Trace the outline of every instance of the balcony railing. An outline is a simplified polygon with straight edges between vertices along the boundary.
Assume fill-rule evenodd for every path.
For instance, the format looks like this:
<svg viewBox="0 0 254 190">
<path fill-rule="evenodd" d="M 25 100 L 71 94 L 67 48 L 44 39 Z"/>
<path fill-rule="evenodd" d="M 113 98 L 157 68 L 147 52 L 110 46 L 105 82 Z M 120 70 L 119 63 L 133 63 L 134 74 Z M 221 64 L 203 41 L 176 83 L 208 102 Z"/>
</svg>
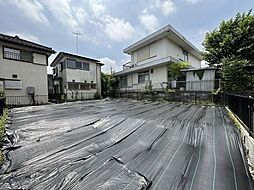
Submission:
<svg viewBox="0 0 254 190">
<path fill-rule="evenodd" d="M 23 61 L 29 62 L 33 62 L 33 56 L 31 52 L 31 54 L 29 53 L 24 53 L 20 52 L 22 53 L 17 53 L 6 51 L 4 51 L 4 58 Z"/>
</svg>

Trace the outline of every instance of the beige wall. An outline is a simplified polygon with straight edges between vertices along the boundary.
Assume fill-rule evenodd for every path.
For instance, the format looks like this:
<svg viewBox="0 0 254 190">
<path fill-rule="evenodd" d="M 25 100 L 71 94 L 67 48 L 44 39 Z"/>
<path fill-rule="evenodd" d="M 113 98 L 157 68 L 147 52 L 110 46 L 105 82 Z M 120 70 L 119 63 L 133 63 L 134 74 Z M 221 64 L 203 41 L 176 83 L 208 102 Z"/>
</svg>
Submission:
<svg viewBox="0 0 254 190">
<path fill-rule="evenodd" d="M 188 55 L 189 59 L 189 63 L 190 62 L 192 67 L 196 68 L 200 68 L 201 66 L 201 60 L 197 59 L 196 57 L 189 53 Z"/>
<path fill-rule="evenodd" d="M 204 74 L 201 80 L 198 79 L 200 78 L 196 75 L 193 75 L 193 71 L 190 71 L 186 73 L 186 90 L 189 91 L 210 91 L 214 89 L 215 81 L 215 70 L 206 70 L 205 69 Z"/>
<path fill-rule="evenodd" d="M 131 55 L 132 57 L 133 55 L 132 60 L 134 63 L 135 64 L 142 64 L 142 61 L 147 60 L 147 59 L 156 57 L 156 59 L 160 59 L 161 58 L 166 57 L 166 51 L 165 47 L 166 43 L 165 40 L 167 39 L 161 39 L 138 50 L 133 52 Z"/>
<path fill-rule="evenodd" d="M 75 93 L 77 92 L 78 96 L 74 96 L 80 98 L 82 92 L 82 99 L 91 99 L 91 94 L 93 94 L 92 98 L 93 96 L 94 98 L 94 94 L 97 93 L 101 96 L 101 65 L 94 62 L 85 60 L 83 59 L 78 59 L 77 57 L 76 61 L 84 62 L 84 61 L 89 63 L 89 67 L 90 69 L 89 71 L 77 69 L 73 69 L 67 68 L 60 72 L 60 64 L 56 64 L 58 65 L 54 66 L 58 68 L 58 76 L 63 78 L 62 79 L 62 83 L 64 91 L 64 93 L 72 93 L 72 91 L 68 90 L 68 82 L 73 82 L 71 81 L 75 80 L 75 82 L 83 83 L 87 80 L 87 83 L 91 83 L 92 80 L 96 85 L 97 89 L 85 90 L 76 90 Z M 59 62 L 63 61 L 69 57 L 63 57 Z M 70 98 L 71 99 L 72 98 L 68 96 L 68 98 Z M 69 58 L 72 59 L 74 58 Z"/>
<path fill-rule="evenodd" d="M 150 71 L 150 79 L 152 82 L 153 83 L 157 83 L 166 82 L 168 81 L 168 77 L 167 76 L 168 70 L 167 66 L 162 66 L 154 68 L 153 69 L 153 73 L 151 73 L 151 68 Z"/>
<path fill-rule="evenodd" d="M 178 60 L 181 59 L 183 60 L 183 55 L 182 48 L 170 40 L 166 38 L 164 38 L 157 41 L 142 48 L 131 53 L 131 58 L 132 64 L 136 65 L 137 64 L 144 64 L 148 62 L 149 60 L 147 59 L 155 60 L 163 58 L 170 56 Z M 199 68 L 201 67 L 201 60 L 200 60 L 188 52 L 189 62 L 190 62 L 192 67 Z"/>
<path fill-rule="evenodd" d="M 97 75 L 96 79 L 97 87 L 97 91 L 98 95 L 102 96 L 101 95 L 101 90 L 102 92 L 101 87 L 101 65 L 99 64 L 96 65 L 97 68 L 96 77 Z"/>
<path fill-rule="evenodd" d="M 91 64 L 90 62 L 90 71 L 81 70 L 77 69 L 68 69 L 67 67 L 66 72 L 67 78 L 67 82 L 72 82 L 72 80 L 75 80 L 77 82 L 82 82 L 87 81 L 87 83 L 91 83 L 92 80 L 95 84 L 96 82 L 96 65 L 95 63 Z"/>
<path fill-rule="evenodd" d="M 35 89 L 35 95 L 45 96 L 46 97 L 41 100 L 44 103 L 48 102 L 48 98 L 47 77 L 47 67 L 46 65 L 47 61 L 47 57 L 40 54 L 35 53 L 33 54 L 34 58 L 34 62 L 35 61 L 41 65 L 37 64 L 25 62 L 6 59 L 3 59 L 3 50 L 1 45 L 0 48 L 0 78 L 4 78 L 11 79 L 13 74 L 19 75 L 17 79 L 20 79 L 22 83 L 22 89 L 16 90 L 5 90 L 6 97 L 7 96 L 28 96 L 27 91 L 27 87 L 34 87 Z M 28 50 L 30 49 L 25 48 Z M 32 49 L 29 50 L 32 51 Z"/>
<path fill-rule="evenodd" d="M 214 80 L 215 78 L 215 70 L 205 70 L 204 73 L 202 80 Z M 193 71 L 190 71 L 186 73 L 186 81 L 200 81 L 198 77 L 199 76 L 194 75 L 196 76 L 193 75 Z"/>
<path fill-rule="evenodd" d="M 167 82 L 168 80 L 168 73 L 167 75 L 168 70 L 166 64 L 165 66 L 161 66 L 149 69 L 149 74 L 150 80 L 154 89 L 158 88 L 162 88 L 161 87 L 160 83 L 163 82 Z M 138 81 L 138 73 L 135 73 L 127 75 L 127 85 L 128 90 L 144 90 L 146 83 L 142 84 L 139 84 Z M 127 89 L 123 87 L 119 89 Z M 151 70 L 153 70 L 153 73 L 151 73 Z"/>
</svg>

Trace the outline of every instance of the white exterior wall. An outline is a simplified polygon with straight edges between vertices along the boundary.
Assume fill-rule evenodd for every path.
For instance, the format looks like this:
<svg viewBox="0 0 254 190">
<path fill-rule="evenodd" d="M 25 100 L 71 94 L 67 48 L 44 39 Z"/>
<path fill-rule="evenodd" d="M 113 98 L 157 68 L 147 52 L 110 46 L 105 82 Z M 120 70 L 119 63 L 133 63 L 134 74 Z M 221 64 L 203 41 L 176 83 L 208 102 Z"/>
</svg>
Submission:
<svg viewBox="0 0 254 190">
<path fill-rule="evenodd" d="M 155 42 L 151 44 L 150 45 L 150 57 L 157 57 L 155 58 L 160 59 L 166 57 L 166 49 L 165 47 L 166 43 L 165 39 L 161 39 L 161 40 Z"/>
<path fill-rule="evenodd" d="M 166 57 L 166 39 L 162 39 L 140 49 L 136 51 L 135 51 L 131 54 L 132 58 L 131 57 L 132 64 L 136 65 L 137 64 L 141 64 L 145 63 L 146 60 L 151 58 L 160 59 Z M 149 50 L 149 57 L 146 59 L 142 61 L 138 62 L 138 56 L 139 52 L 145 51 L 148 50 Z"/>
<path fill-rule="evenodd" d="M 33 54 L 34 58 L 34 62 L 35 60 L 39 63 L 37 64 L 26 62 L 7 59 L 3 59 L 3 48 L 4 47 L 0 46 L 0 78 L 14 79 L 12 77 L 13 74 L 15 74 L 19 77 L 17 79 L 21 80 L 22 85 L 22 89 L 5 89 L 5 95 L 8 96 L 29 96 L 27 93 L 27 87 L 34 87 L 35 89 L 35 100 L 39 102 L 40 103 L 47 103 L 48 101 L 47 75 L 47 56 L 44 56 L 40 54 L 34 53 Z M 27 104 L 31 103 L 29 98 L 25 98 L 22 100 L 18 101 L 18 104 Z M 9 45 L 9 47 L 18 48 L 22 48 Z M 36 96 L 41 96 L 40 98 L 38 97 L 36 99 Z"/>
<path fill-rule="evenodd" d="M 189 62 L 190 62 L 192 67 L 196 68 L 200 68 L 201 66 L 201 61 L 191 54 L 190 53 L 188 54 Z"/>
<path fill-rule="evenodd" d="M 147 63 L 147 62 L 163 58 L 170 56 L 178 60 L 181 59 L 183 60 L 184 58 L 183 53 L 183 49 L 179 46 L 170 40 L 166 38 L 163 38 L 149 45 L 142 48 L 131 53 L 131 64 L 134 65 L 138 65 Z M 201 66 L 201 60 L 200 60 L 194 56 L 189 52 L 188 53 L 189 63 L 190 61 L 192 67 L 196 68 L 200 68 Z M 139 51 L 144 51 L 148 48 L 146 47 L 149 47 L 149 58 L 145 60 L 138 62 L 138 57 Z"/>
<path fill-rule="evenodd" d="M 183 57 L 182 48 L 168 39 L 164 39 L 166 40 L 166 56 L 171 56 L 176 59 L 179 60 L 179 59 L 183 59 Z"/>
<path fill-rule="evenodd" d="M 177 60 L 184 60 L 183 49 L 183 48 L 178 45 L 167 38 L 163 38 L 146 46 L 137 50 L 133 51 L 131 54 L 131 65 L 135 67 L 137 65 L 145 65 L 154 61 L 169 57 L 170 56 L 176 59 Z M 153 73 L 151 73 L 151 68 L 149 68 L 150 74 L 150 79 L 152 83 L 154 89 L 162 88 L 160 84 L 160 83 L 164 82 L 168 82 L 168 70 L 167 65 L 163 65 L 165 66 L 160 66 L 152 68 L 153 69 Z M 127 74 L 128 78 L 127 77 L 128 90 L 142 90 L 146 84 L 138 84 L 138 71 L 137 73 L 129 74 Z M 194 56 L 189 52 L 188 53 L 188 62 L 190 62 L 191 66 L 195 68 L 200 68 L 201 66 L 201 60 Z M 148 58 L 143 60 L 139 61 L 140 59 L 141 58 Z M 121 88 L 119 89 L 126 90 L 126 88 L 125 88 Z M 149 54 L 148 52 L 149 49 Z"/>
<path fill-rule="evenodd" d="M 78 59 L 77 57 L 76 61 L 84 62 L 84 61 L 89 63 L 89 71 L 78 69 L 73 69 L 67 68 L 67 67 L 60 72 L 60 64 L 55 65 L 55 69 L 57 66 L 58 70 L 58 76 L 62 78 L 62 87 L 65 94 L 67 94 L 67 98 L 68 100 L 83 99 L 93 99 L 95 94 L 98 93 L 99 96 L 101 96 L 101 65 L 94 62 L 89 61 L 82 59 Z M 84 90 L 78 89 L 80 90 L 68 90 L 68 82 L 72 82 L 74 80 L 78 83 L 83 83 L 87 80 L 87 83 L 91 83 L 92 80 L 95 85 L 96 83 L 96 89 Z M 59 63 L 67 59 L 68 59 L 68 57 L 63 57 L 59 62 Z M 55 85 L 60 83 L 59 81 L 55 81 Z M 74 58 L 69 58 L 71 59 L 73 59 Z"/>
<path fill-rule="evenodd" d="M 204 70 L 204 74 L 202 80 L 214 80 L 215 78 L 215 70 Z M 186 81 L 200 81 L 198 77 L 199 76 L 194 76 L 193 73 L 195 71 L 188 71 L 186 74 Z"/>
<path fill-rule="evenodd" d="M 96 65 L 97 69 L 96 75 L 97 77 L 95 78 L 97 78 L 96 82 L 97 86 L 97 92 L 100 97 L 101 95 L 101 90 L 102 92 L 101 85 L 101 65 L 99 64 Z"/>
<path fill-rule="evenodd" d="M 153 87 L 153 89 L 160 89 L 161 87 L 161 82 L 167 82 L 167 78 L 168 74 L 167 75 L 168 69 L 167 71 L 167 66 L 160 66 L 158 67 L 149 69 L 149 77 Z M 141 90 L 141 91 L 145 89 L 145 86 L 150 82 L 142 83 L 138 83 L 138 73 L 135 73 L 127 75 L 127 87 L 121 87 L 120 90 Z M 153 73 L 151 73 L 151 70 L 153 70 Z"/>
<path fill-rule="evenodd" d="M 152 82 L 153 83 L 157 83 L 166 82 L 168 81 L 167 76 L 168 69 L 166 65 L 165 66 L 161 66 L 159 67 L 153 68 L 153 73 L 151 73 L 151 68 L 150 71 L 150 79 Z"/>
<path fill-rule="evenodd" d="M 87 83 L 91 83 L 92 80 L 94 84 L 95 82 L 96 84 L 96 73 L 97 69 L 96 68 L 96 64 L 94 63 L 89 63 L 90 71 L 75 69 L 66 68 L 67 82 L 72 82 L 72 80 L 75 80 L 75 82 L 82 82 L 87 81 Z M 79 59 L 78 61 L 80 61 Z"/>
<path fill-rule="evenodd" d="M 196 74 L 194 77 L 193 72 L 195 71 L 188 71 L 186 74 L 186 90 L 189 91 L 210 91 L 214 89 L 215 81 L 215 70 L 204 70 L 204 74 L 202 79 L 200 81 L 199 78 Z"/>
</svg>

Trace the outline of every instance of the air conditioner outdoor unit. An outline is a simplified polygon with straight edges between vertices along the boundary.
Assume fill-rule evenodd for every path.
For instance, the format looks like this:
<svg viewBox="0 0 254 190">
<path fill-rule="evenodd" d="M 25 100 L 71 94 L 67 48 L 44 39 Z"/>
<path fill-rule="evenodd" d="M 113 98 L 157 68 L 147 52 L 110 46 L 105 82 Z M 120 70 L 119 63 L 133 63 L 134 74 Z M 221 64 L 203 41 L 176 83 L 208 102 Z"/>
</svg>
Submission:
<svg viewBox="0 0 254 190">
<path fill-rule="evenodd" d="M 34 94 L 35 92 L 35 88 L 33 87 L 27 87 L 27 93 L 30 94 Z"/>
</svg>

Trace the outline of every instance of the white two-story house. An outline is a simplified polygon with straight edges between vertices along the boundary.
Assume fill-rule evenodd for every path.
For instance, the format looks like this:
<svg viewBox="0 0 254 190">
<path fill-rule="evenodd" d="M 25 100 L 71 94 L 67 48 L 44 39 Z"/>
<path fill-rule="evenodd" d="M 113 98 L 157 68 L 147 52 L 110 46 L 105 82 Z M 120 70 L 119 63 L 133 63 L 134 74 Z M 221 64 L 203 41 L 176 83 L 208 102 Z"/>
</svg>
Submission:
<svg viewBox="0 0 254 190">
<path fill-rule="evenodd" d="M 52 48 L 48 47 L 29 41 L 22 39 L 17 36 L 13 37 L 8 35 L 0 34 L 0 91 L 4 91 L 6 97 L 6 101 L 7 105 L 29 105 L 37 103 L 42 104 L 48 102 L 47 73 L 47 69 L 48 61 L 49 56 L 55 52 Z"/>
<path fill-rule="evenodd" d="M 190 42 L 178 32 L 170 25 L 168 25 L 131 45 L 123 50 L 123 52 L 131 56 L 131 62 L 123 65 L 123 70 L 114 74 L 118 77 L 120 81 L 119 86 L 121 91 L 142 91 L 148 83 L 151 83 L 154 89 L 162 89 L 161 83 L 169 83 L 168 68 L 169 64 L 181 61 L 189 62 L 192 68 L 201 68 L 201 63 L 202 57 L 200 51 Z"/>
<path fill-rule="evenodd" d="M 103 65 L 99 60 L 93 59 L 86 57 L 63 52 L 60 52 L 50 65 L 53 67 L 54 92 L 54 93 L 59 94 L 66 97 L 63 97 L 68 100 L 78 100 L 93 99 L 101 96 L 101 66 Z"/>
</svg>

